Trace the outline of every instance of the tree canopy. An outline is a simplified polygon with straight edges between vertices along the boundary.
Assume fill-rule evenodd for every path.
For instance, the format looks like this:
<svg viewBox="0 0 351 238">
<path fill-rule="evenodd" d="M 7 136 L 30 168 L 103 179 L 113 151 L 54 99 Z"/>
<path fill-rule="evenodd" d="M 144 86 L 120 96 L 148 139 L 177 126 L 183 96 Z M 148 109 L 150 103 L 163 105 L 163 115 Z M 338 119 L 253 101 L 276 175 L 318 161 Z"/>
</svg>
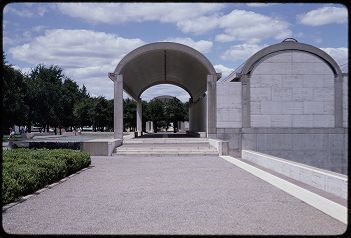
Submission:
<svg viewBox="0 0 351 238">
<path fill-rule="evenodd" d="M 3 84 L 2 86 L 3 94 L 2 130 L 4 135 L 9 132 L 9 127 L 18 126 L 26 126 L 28 132 L 30 132 L 33 125 L 44 129 L 49 132 L 49 128 L 53 128 L 61 133 L 61 129 L 71 130 L 74 128 L 82 128 L 91 127 L 95 131 L 113 131 L 113 99 L 109 100 L 102 96 L 96 97 L 90 96 L 85 86 L 80 87 L 75 81 L 64 75 L 63 69 L 56 65 L 47 66 L 42 64 L 38 65 L 27 74 L 22 73 L 22 72 L 6 62 L 5 54 L 3 52 Z M 153 98 L 150 102 L 142 101 L 143 111 L 143 128 L 146 121 L 153 121 L 155 130 L 159 127 L 167 126 L 171 123 L 177 128 L 177 121 L 183 121 L 187 119 L 188 115 L 187 103 L 183 104 L 180 100 L 175 97 L 165 102 Z M 132 131 L 136 131 L 136 102 L 128 98 L 123 100 L 124 120 L 124 130 L 128 129 Z"/>
</svg>

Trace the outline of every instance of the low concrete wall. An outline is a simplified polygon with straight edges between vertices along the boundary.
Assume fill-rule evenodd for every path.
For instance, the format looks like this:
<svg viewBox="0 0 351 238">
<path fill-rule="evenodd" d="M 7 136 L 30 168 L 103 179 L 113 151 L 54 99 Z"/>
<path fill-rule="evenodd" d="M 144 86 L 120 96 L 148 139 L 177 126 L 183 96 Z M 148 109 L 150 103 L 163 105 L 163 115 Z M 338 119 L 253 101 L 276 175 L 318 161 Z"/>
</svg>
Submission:
<svg viewBox="0 0 351 238">
<path fill-rule="evenodd" d="M 123 144 L 121 139 L 93 139 L 95 140 L 84 141 L 86 142 L 81 142 L 81 151 L 85 151 L 89 153 L 93 156 L 111 156 L 115 148 Z"/>
<path fill-rule="evenodd" d="M 330 170 L 337 173 L 347 174 L 348 163 L 347 150 L 347 128 L 242 128 L 242 150 L 250 150 L 296 162 L 327 170 Z"/>
<path fill-rule="evenodd" d="M 37 132 L 33 132 L 29 133 L 25 133 L 21 134 L 22 136 L 22 138 L 27 139 L 32 139 L 35 135 L 36 137 L 41 136 L 46 136 L 55 135 L 54 132 L 41 132 L 43 133 Z"/>
<path fill-rule="evenodd" d="M 341 197 L 347 200 L 347 185 L 348 181 L 347 176 L 329 171 L 324 170 L 303 164 L 290 161 L 282 159 L 277 157 L 271 156 L 257 152 L 248 150 L 242 150 L 242 159 L 246 160 L 266 168 L 282 174 L 296 180 Z"/>
<path fill-rule="evenodd" d="M 241 157 L 241 152 L 240 154 L 241 146 L 241 128 L 217 128 L 217 139 L 228 141 L 229 145 L 228 146 L 229 154 L 235 157 Z"/>
<path fill-rule="evenodd" d="M 208 139 L 210 145 L 216 148 L 219 153 L 219 155 L 229 155 L 229 143 L 228 141 L 224 141 L 215 139 Z"/>
</svg>

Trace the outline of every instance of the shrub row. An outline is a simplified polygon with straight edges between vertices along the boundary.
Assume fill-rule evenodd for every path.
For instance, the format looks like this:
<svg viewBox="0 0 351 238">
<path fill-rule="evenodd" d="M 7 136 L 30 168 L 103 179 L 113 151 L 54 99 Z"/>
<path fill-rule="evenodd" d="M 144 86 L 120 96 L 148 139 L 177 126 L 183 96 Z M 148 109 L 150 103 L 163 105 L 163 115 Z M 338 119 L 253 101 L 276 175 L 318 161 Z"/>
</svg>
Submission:
<svg viewBox="0 0 351 238">
<path fill-rule="evenodd" d="M 31 149 L 14 149 L 3 151 L 3 165 L 2 198 L 3 204 L 9 203 L 15 201 L 19 196 L 23 196 L 34 192 L 39 189 L 44 187 L 49 184 L 53 183 L 90 165 L 91 161 L 88 153 L 75 150 L 63 149 L 56 149 L 52 150 L 44 149 L 39 149 L 35 150 Z"/>
</svg>

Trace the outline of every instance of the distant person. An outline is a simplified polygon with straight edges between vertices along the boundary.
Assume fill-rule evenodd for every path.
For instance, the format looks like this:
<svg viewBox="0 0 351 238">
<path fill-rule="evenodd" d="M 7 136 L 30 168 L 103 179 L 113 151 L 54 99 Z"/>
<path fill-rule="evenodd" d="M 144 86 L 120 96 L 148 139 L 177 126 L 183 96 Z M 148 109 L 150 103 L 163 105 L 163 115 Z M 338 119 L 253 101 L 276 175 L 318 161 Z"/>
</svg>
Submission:
<svg viewBox="0 0 351 238">
<path fill-rule="evenodd" d="M 8 137 L 9 140 L 14 138 L 15 132 L 12 128 L 11 126 L 9 129 L 10 133 L 9 134 L 9 139 Z"/>
</svg>

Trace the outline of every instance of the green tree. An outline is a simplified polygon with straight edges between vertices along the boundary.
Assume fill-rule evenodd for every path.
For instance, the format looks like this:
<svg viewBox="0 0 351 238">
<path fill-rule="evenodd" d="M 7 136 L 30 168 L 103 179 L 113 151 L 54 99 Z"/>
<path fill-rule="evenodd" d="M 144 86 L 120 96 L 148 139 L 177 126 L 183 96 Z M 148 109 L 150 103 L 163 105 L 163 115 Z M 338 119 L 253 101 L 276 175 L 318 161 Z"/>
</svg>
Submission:
<svg viewBox="0 0 351 238">
<path fill-rule="evenodd" d="M 74 105 L 80 101 L 82 96 L 79 87 L 76 82 L 66 77 L 62 85 L 62 94 L 60 98 L 63 111 L 64 112 L 61 118 L 63 127 L 68 128 L 70 127 L 70 129 L 77 124 L 75 120 L 74 113 L 73 114 L 74 109 Z M 61 133 L 61 126 L 60 128 L 60 135 Z"/>
<path fill-rule="evenodd" d="M 164 106 L 161 100 L 157 99 L 152 99 L 148 104 L 147 111 L 149 112 L 147 112 L 149 116 L 151 121 L 153 121 L 154 129 L 155 134 L 158 130 L 158 126 L 159 127 L 164 124 L 165 119 L 164 112 Z"/>
<path fill-rule="evenodd" d="M 2 122 L 2 127 L 3 133 L 8 133 L 9 127 L 13 127 L 15 124 L 20 126 L 26 124 L 26 116 L 28 111 L 28 107 L 26 103 L 26 97 L 29 91 L 26 79 L 22 72 L 16 69 L 11 65 L 7 64 L 4 53 L 3 54 L 3 78 L 2 91 L 3 99 Z"/>
<path fill-rule="evenodd" d="M 110 99 L 112 100 L 107 100 L 107 110 L 106 117 L 107 115 L 106 121 L 107 119 L 107 127 L 109 131 L 113 131 L 114 123 L 114 99 Z"/>
<path fill-rule="evenodd" d="M 94 117 L 94 130 L 104 131 L 104 127 L 108 127 L 109 121 L 108 116 L 109 118 L 109 114 L 108 110 L 109 110 L 108 106 L 108 102 L 105 98 L 100 96 L 101 97 L 94 98 L 95 105 L 94 110 L 95 110 Z"/>
<path fill-rule="evenodd" d="M 173 98 L 166 101 L 165 104 L 164 108 L 166 109 L 164 111 L 165 115 L 165 119 L 167 123 L 167 126 L 169 123 L 173 123 L 174 131 L 175 133 L 178 129 L 178 121 L 184 121 L 186 116 L 186 113 L 184 105 L 180 100 L 175 97 L 173 97 Z"/>
<path fill-rule="evenodd" d="M 64 112 L 62 96 L 62 83 L 64 76 L 62 70 L 59 66 L 53 66 L 47 67 L 43 65 L 39 64 L 33 69 L 29 75 L 31 81 L 32 81 L 31 85 L 33 90 L 33 101 L 34 105 L 31 105 L 31 109 L 35 111 L 35 118 L 36 122 L 43 126 L 48 131 L 50 126 L 55 127 L 55 134 L 56 132 L 56 127 L 61 127 L 64 120 L 63 118 Z"/>
<path fill-rule="evenodd" d="M 76 124 L 83 130 L 83 127 L 89 127 L 93 125 L 94 121 L 95 113 L 94 108 L 94 104 L 93 99 L 89 98 L 83 98 L 82 100 L 75 104 L 73 109 L 73 113 L 75 120 Z"/>
<path fill-rule="evenodd" d="M 126 131 L 128 129 L 132 130 L 130 131 L 135 131 L 136 129 L 136 102 L 128 98 L 127 99 L 123 99 L 123 123 L 124 131 Z"/>
</svg>

